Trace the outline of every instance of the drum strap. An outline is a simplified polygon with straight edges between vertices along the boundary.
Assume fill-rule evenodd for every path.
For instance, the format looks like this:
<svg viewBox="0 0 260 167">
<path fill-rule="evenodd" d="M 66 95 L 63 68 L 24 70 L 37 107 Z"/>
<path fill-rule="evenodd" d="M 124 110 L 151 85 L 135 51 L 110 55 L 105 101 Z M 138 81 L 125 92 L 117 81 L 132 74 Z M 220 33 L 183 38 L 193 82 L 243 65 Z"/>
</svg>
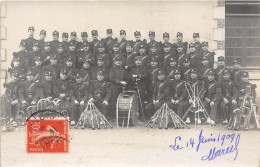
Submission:
<svg viewBox="0 0 260 167">
<path fill-rule="evenodd" d="M 209 68 L 207 68 L 204 73 L 203 75 L 206 75 L 209 70 Z"/>
<path fill-rule="evenodd" d="M 188 71 L 189 73 L 191 69 L 189 69 L 185 71 L 184 75 L 187 75 L 188 73 Z"/>
<path fill-rule="evenodd" d="M 124 42 L 120 44 L 120 49 L 126 42 L 125 40 Z"/>
<path fill-rule="evenodd" d="M 206 57 L 211 53 L 209 52 L 203 56 L 205 58 Z"/>
<path fill-rule="evenodd" d="M 174 70 L 172 70 L 169 75 L 170 77 L 174 72 Z"/>
<path fill-rule="evenodd" d="M 179 58 L 178 60 L 182 60 L 181 59 L 184 55 L 183 53 Z"/>
<path fill-rule="evenodd" d="M 218 75 L 221 75 L 223 70 L 225 69 L 223 67 L 218 73 Z"/>
<path fill-rule="evenodd" d="M 147 57 L 145 56 L 143 56 L 142 59 L 143 60 Z"/>
<path fill-rule="evenodd" d="M 98 43 L 97 41 L 94 45 L 95 48 L 98 44 Z"/>
<path fill-rule="evenodd" d="M 85 82 L 85 81 L 89 75 L 88 76 L 88 72 L 83 79 L 83 82 Z"/>
<path fill-rule="evenodd" d="M 111 39 L 109 39 L 107 43 L 107 45 L 111 43 Z"/>
<path fill-rule="evenodd" d="M 34 78 L 34 81 L 36 81 L 39 76 L 40 72 L 38 73 L 37 74 Z"/>
<path fill-rule="evenodd" d="M 195 57 L 197 54 L 198 53 L 196 53 L 192 55 L 191 58 L 191 59 Z"/>
<path fill-rule="evenodd" d="M 214 83 L 212 84 L 208 87 L 208 91 L 209 90 L 216 84 Z"/>
<path fill-rule="evenodd" d="M 153 76 L 155 72 L 158 71 L 158 68 L 156 68 L 152 70 L 152 71 Z"/>
<path fill-rule="evenodd" d="M 166 62 L 166 59 L 172 54 L 169 54 L 165 56 L 164 59 Z"/>
<path fill-rule="evenodd" d="M 161 83 L 159 86 L 160 89 L 164 84 L 165 83 Z"/>
<path fill-rule="evenodd" d="M 176 89 L 177 89 L 181 86 L 182 82 L 181 82 L 176 85 Z"/>
<path fill-rule="evenodd" d="M 137 42 L 134 44 L 134 48 L 135 47 L 141 42 Z"/>
</svg>

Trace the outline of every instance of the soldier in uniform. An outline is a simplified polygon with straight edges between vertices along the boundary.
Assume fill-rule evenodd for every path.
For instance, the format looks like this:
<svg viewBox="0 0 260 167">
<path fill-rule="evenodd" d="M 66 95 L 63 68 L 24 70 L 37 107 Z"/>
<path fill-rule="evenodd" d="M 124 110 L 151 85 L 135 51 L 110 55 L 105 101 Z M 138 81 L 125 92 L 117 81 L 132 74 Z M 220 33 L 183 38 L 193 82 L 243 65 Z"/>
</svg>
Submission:
<svg viewBox="0 0 260 167">
<path fill-rule="evenodd" d="M 196 50 L 196 54 L 197 53 L 201 55 L 203 52 L 202 45 L 200 41 L 200 37 L 199 33 L 193 33 L 193 38 Z"/>
<path fill-rule="evenodd" d="M 239 58 L 235 59 L 234 60 L 233 65 L 233 69 L 231 71 L 231 80 L 234 81 L 238 88 L 238 86 L 241 80 L 241 76 L 242 72 L 240 69 L 240 63 L 241 63 Z"/>
<path fill-rule="evenodd" d="M 210 68 L 209 63 L 209 59 L 208 59 L 204 57 L 202 60 L 202 65 L 199 69 L 199 75 L 200 73 L 199 78 L 200 79 L 205 80 L 206 82 L 207 78 L 207 74 L 210 70 L 211 69 L 213 68 Z"/>
<path fill-rule="evenodd" d="M 35 81 L 39 81 L 41 84 L 42 80 L 43 82 L 45 77 L 44 74 L 44 70 L 42 66 L 43 61 L 41 56 L 38 56 L 34 58 L 35 64 L 35 66 L 31 67 L 30 70 L 34 75 L 35 73 L 34 80 Z"/>
<path fill-rule="evenodd" d="M 142 44 L 146 43 L 146 42 L 145 38 L 142 42 L 141 39 L 141 35 L 140 31 L 136 31 L 135 33 L 134 31 L 134 34 L 136 41 L 133 42 L 133 49 L 134 53 L 139 53 L 140 47 Z"/>
<path fill-rule="evenodd" d="M 39 82 L 35 80 L 35 75 L 32 71 L 28 71 L 27 74 L 27 81 L 22 84 L 19 90 L 19 98 L 22 104 L 21 107 L 21 108 L 25 113 L 27 118 L 28 117 L 33 113 L 27 113 L 27 107 L 29 107 L 31 105 L 36 105 L 36 104 L 39 99 L 40 92 L 39 91 Z"/>
<path fill-rule="evenodd" d="M 158 80 L 159 80 L 156 85 L 154 90 L 153 91 L 152 102 L 147 104 L 145 107 L 145 114 L 146 118 L 151 118 L 151 117 L 164 103 L 168 103 L 170 96 L 170 84 L 167 82 L 166 77 L 162 69 L 158 73 Z"/>
<path fill-rule="evenodd" d="M 79 69 L 79 73 L 83 76 L 83 83 L 88 82 L 91 80 L 92 80 L 92 74 L 91 67 L 91 63 L 89 59 L 84 59 L 83 64 L 81 69 Z M 105 75 L 105 72 L 104 73 Z"/>
<path fill-rule="evenodd" d="M 79 50 L 82 51 L 84 43 L 85 44 L 90 44 L 90 42 L 88 42 L 88 36 L 87 32 L 81 32 L 81 40 L 83 41 L 79 42 Z"/>
<path fill-rule="evenodd" d="M 189 55 L 185 53 L 187 52 L 184 51 L 184 45 L 182 43 L 178 43 L 177 46 L 177 51 L 178 63 L 178 67 L 181 68 L 183 67 L 183 63 L 185 59 L 190 59 Z"/>
<path fill-rule="evenodd" d="M 105 47 L 103 43 L 101 41 L 98 45 L 98 53 L 96 54 L 96 58 L 103 57 L 104 59 L 105 64 L 103 65 L 107 68 L 110 68 L 111 66 L 111 55 L 105 52 Z"/>
<path fill-rule="evenodd" d="M 125 68 L 126 70 L 130 70 L 134 65 L 134 61 L 133 61 L 135 56 L 137 55 L 133 52 L 133 48 L 131 42 L 127 41 L 126 44 L 126 59 Z"/>
<path fill-rule="evenodd" d="M 57 64 L 60 66 L 63 66 L 65 61 L 65 57 L 64 46 L 62 43 L 60 43 L 57 50 L 56 57 L 57 55 L 57 62 L 58 60 Z"/>
<path fill-rule="evenodd" d="M 58 90 L 58 97 L 62 102 L 62 106 L 63 104 L 62 108 L 57 109 L 59 110 L 63 110 L 66 109 L 70 114 L 71 108 L 71 101 L 70 97 L 71 85 L 70 81 L 67 76 L 68 74 L 66 70 L 67 69 L 62 69 L 60 72 L 60 79 L 57 80 L 56 83 Z"/>
<path fill-rule="evenodd" d="M 38 41 L 34 38 L 34 34 L 35 30 L 33 26 L 31 26 L 28 28 L 28 32 L 29 36 L 27 39 L 21 41 L 24 41 L 26 46 L 26 50 L 29 52 L 32 51 L 33 45 L 36 41 L 37 42 Z"/>
<path fill-rule="evenodd" d="M 43 66 L 46 66 L 50 64 L 50 56 L 52 55 L 51 46 L 50 42 L 47 42 L 43 45 L 45 45 L 44 48 L 44 49 L 41 54 L 43 58 Z"/>
<path fill-rule="evenodd" d="M 19 76 L 22 75 L 26 74 L 26 69 L 25 68 L 21 66 L 20 62 L 20 58 L 18 57 L 16 58 L 14 58 L 13 61 L 13 68 L 9 68 L 8 71 L 10 74 L 11 77 L 14 73 L 18 73 Z"/>
<path fill-rule="evenodd" d="M 11 62 L 11 67 L 14 67 L 13 63 L 14 59 L 19 58 L 21 62 L 20 61 L 20 66 L 26 69 L 30 66 L 30 58 L 27 51 L 26 50 L 25 43 L 23 40 L 20 44 L 20 51 L 16 52 L 13 53 L 13 58 Z"/>
<path fill-rule="evenodd" d="M 112 29 L 107 29 L 107 38 L 101 40 L 102 44 L 103 42 L 105 47 L 105 52 L 109 54 L 112 54 L 113 50 L 113 47 L 116 42 L 117 42 L 117 38 L 113 39 L 112 36 L 113 34 Z"/>
<path fill-rule="evenodd" d="M 50 100 L 53 100 L 58 94 L 58 87 L 57 87 L 55 79 L 53 79 L 53 76 L 51 71 L 46 71 L 45 74 L 45 81 L 40 84 L 39 83 L 40 91 L 39 89 L 40 99 L 47 98 Z"/>
<path fill-rule="evenodd" d="M 190 78 L 191 76 L 191 72 L 192 68 L 190 66 L 190 59 L 186 58 L 187 59 L 184 59 L 183 63 L 183 67 L 179 69 L 181 69 L 182 80 L 187 81 L 188 81 L 192 78 Z"/>
<path fill-rule="evenodd" d="M 6 88 L 5 93 L 11 105 L 11 109 L 10 112 L 12 112 L 7 114 L 10 114 L 10 123 L 14 125 L 16 125 L 15 118 L 19 107 L 20 109 L 21 104 L 19 98 L 19 91 L 20 87 L 19 78 L 19 73 L 16 72 L 15 71 L 11 77 L 11 82 L 7 83 L 5 83 L 2 85 Z"/>
<path fill-rule="evenodd" d="M 170 34 L 166 32 L 164 33 L 163 34 L 163 39 L 162 48 L 164 48 L 165 48 L 165 44 L 166 45 L 170 47 L 170 51 L 174 53 L 175 53 L 175 51 L 172 43 L 169 42 L 169 37 L 170 39 L 169 35 Z M 165 52 L 164 49 L 162 51 L 163 54 Z"/>
<path fill-rule="evenodd" d="M 157 42 L 155 39 L 155 32 L 154 31 L 150 31 L 148 35 L 149 35 L 150 42 L 147 44 L 147 50 L 150 50 L 151 46 L 152 48 L 154 43 L 156 44 L 157 52 L 161 54 L 162 52 L 162 43 L 161 42 Z"/>
<path fill-rule="evenodd" d="M 143 42 L 139 47 L 139 51 L 137 55 L 136 54 L 136 58 L 138 56 L 142 58 L 142 67 L 148 67 L 146 68 L 150 67 L 149 61 L 150 62 L 149 58 L 146 52 L 146 46 Z"/>
<path fill-rule="evenodd" d="M 173 47 L 176 53 L 177 51 L 178 44 L 183 46 L 183 53 L 187 54 L 185 53 L 187 53 L 187 49 L 188 43 L 183 41 L 183 34 L 180 32 L 178 32 L 176 36 L 177 38 L 177 43 L 175 43 L 174 42 Z"/>
<path fill-rule="evenodd" d="M 69 43 L 69 51 L 64 55 L 64 59 L 68 59 L 66 58 L 71 57 L 73 61 L 73 67 L 77 69 L 78 67 L 78 54 L 76 50 L 76 43 L 71 41 Z"/>
<path fill-rule="evenodd" d="M 222 94 L 221 98 L 220 99 L 220 109 L 223 120 L 222 124 L 227 124 L 231 114 L 233 111 L 233 110 L 237 108 L 237 104 L 238 90 L 236 86 L 232 81 L 230 75 L 230 70 L 228 69 L 224 69 L 223 74 L 223 79 L 219 84 L 221 88 Z"/>
<path fill-rule="evenodd" d="M 109 78 L 112 84 L 111 87 L 111 93 L 112 91 L 111 100 L 111 111 L 110 109 L 111 113 L 112 111 L 111 116 L 115 117 L 116 105 L 118 96 L 120 93 L 122 89 L 122 87 L 126 87 L 127 83 L 126 81 L 127 79 L 126 73 L 124 67 L 122 67 L 122 59 L 118 57 L 114 59 L 114 63 L 115 65 L 110 69 Z"/>
<path fill-rule="evenodd" d="M 198 73 L 197 75 L 198 71 L 194 68 L 192 68 L 190 72 L 190 80 L 186 83 L 189 84 L 192 90 L 197 90 L 198 94 L 196 93 L 197 98 L 203 99 L 202 98 L 204 95 L 205 90 L 204 81 L 202 81 L 198 80 Z M 187 117 L 185 121 L 185 122 L 189 124 L 190 122 L 191 124 L 191 119 L 193 119 L 194 115 L 192 113 L 188 113 Z M 192 100 L 189 96 L 188 97 L 189 106 L 194 104 L 193 98 Z M 193 94 L 191 90 L 190 89 L 186 89 L 187 93 L 187 95 L 189 95 L 189 93 L 192 97 L 193 95 Z M 200 118 L 197 118 L 199 119 L 194 121 L 197 121 L 199 125 L 201 122 Z"/>
<path fill-rule="evenodd" d="M 92 48 L 91 51 L 95 53 L 99 52 L 98 51 L 98 45 L 100 42 L 100 40 L 98 40 L 98 31 L 96 30 L 92 30 L 92 33 L 91 31 L 93 40 L 91 43 Z"/>
<path fill-rule="evenodd" d="M 202 59 L 205 58 L 209 60 L 209 67 L 212 68 L 214 67 L 214 58 L 215 52 L 212 52 L 208 51 L 208 42 L 204 42 L 206 41 L 202 42 Z"/>
<path fill-rule="evenodd" d="M 96 63 L 95 56 L 92 52 L 91 54 L 90 48 L 91 49 L 90 43 L 84 43 L 80 46 L 82 46 L 81 51 L 78 55 L 78 68 L 82 68 L 82 67 L 84 60 L 88 60 L 91 66 L 94 66 Z"/>
<path fill-rule="evenodd" d="M 77 39 L 77 33 L 75 32 L 71 32 L 70 37 L 71 40 L 69 42 L 70 44 L 68 45 L 73 44 L 75 47 L 75 51 L 77 52 L 79 50 L 80 46 L 79 42 L 75 39 Z"/>
<path fill-rule="evenodd" d="M 161 68 L 162 68 L 163 64 L 163 55 L 159 52 L 158 51 L 158 47 L 156 43 L 154 42 L 155 43 L 151 43 L 150 46 L 147 47 L 150 48 L 148 58 L 147 67 L 149 68 L 151 64 L 151 58 L 153 58 L 157 57 L 158 59 L 158 67 Z"/>
<path fill-rule="evenodd" d="M 57 63 L 57 56 L 54 54 L 50 56 L 50 65 L 46 66 L 43 67 L 45 68 L 43 68 L 45 72 L 44 73 L 48 72 L 47 73 L 50 71 L 52 75 L 52 79 L 55 80 L 59 78 L 60 68 Z"/>
<path fill-rule="evenodd" d="M 38 42 L 35 42 L 33 45 L 33 50 L 32 51 L 28 53 L 28 55 L 30 59 L 30 64 L 27 68 L 27 69 L 33 67 L 35 65 L 34 62 L 34 58 L 40 56 L 42 57 L 42 55 L 39 51 L 39 46 Z"/>
<path fill-rule="evenodd" d="M 128 86 L 134 90 L 139 91 L 140 95 L 140 99 L 142 103 L 143 104 L 139 104 L 140 106 L 144 106 L 145 95 L 146 91 L 147 81 L 148 76 L 147 75 L 147 69 L 146 67 L 142 67 L 142 61 L 141 57 L 135 57 L 134 61 L 135 63 L 135 65 L 130 72 L 131 75 L 130 76 L 129 74 L 130 78 L 126 80 L 128 80 L 129 84 Z M 141 107 L 140 108 L 141 110 Z"/>
<path fill-rule="evenodd" d="M 173 73 L 174 79 L 175 80 L 170 83 L 171 84 L 171 88 L 170 93 L 171 100 L 169 104 L 169 107 L 175 111 L 177 111 L 177 113 L 182 119 L 182 117 L 186 111 L 189 105 L 188 101 L 187 100 L 187 94 L 185 86 L 185 81 L 182 81 L 181 78 L 181 71 L 177 69 L 175 69 Z"/>
<path fill-rule="evenodd" d="M 44 49 L 44 45 L 45 47 L 44 43 L 45 44 L 46 32 L 45 30 L 41 30 L 40 33 L 39 37 L 40 35 L 40 39 L 38 40 L 39 46 L 39 50 L 41 53 Z"/>
<path fill-rule="evenodd" d="M 68 40 L 68 33 L 64 32 L 62 34 L 62 42 L 61 42 L 63 45 L 64 53 L 67 53 L 69 51 Z"/>
<path fill-rule="evenodd" d="M 105 58 L 101 56 L 97 57 L 97 65 L 96 67 L 92 67 L 91 71 L 92 73 L 92 80 L 97 80 L 96 75 L 97 77 L 97 72 L 99 71 L 103 71 L 105 76 L 104 79 L 105 81 L 109 81 L 109 69 L 110 68 L 106 67 L 105 62 Z"/>
<path fill-rule="evenodd" d="M 165 71 L 169 68 L 170 64 L 170 60 L 171 58 L 175 58 L 176 60 L 176 55 L 174 51 L 171 51 L 171 47 L 172 48 L 170 44 L 171 43 L 164 43 L 163 46 L 163 62 L 162 66 L 165 72 L 167 72 Z"/>
<path fill-rule="evenodd" d="M 114 64 L 113 60 L 117 57 L 121 58 L 122 60 L 122 66 L 125 67 L 125 61 L 126 63 L 125 56 L 124 54 L 120 52 L 120 44 L 119 43 L 115 43 L 113 46 L 113 52 L 111 56 L 112 62 L 112 67 Z"/>
<path fill-rule="evenodd" d="M 74 68 L 73 62 L 73 58 L 71 57 L 67 57 L 65 60 L 65 65 L 63 67 L 64 71 L 65 69 L 68 76 L 69 77 L 67 77 L 69 81 L 73 83 L 75 80 L 76 70 Z"/>
<path fill-rule="evenodd" d="M 167 78 L 167 79 L 169 82 L 173 81 L 175 77 L 174 78 L 175 70 L 180 68 L 177 67 L 177 62 L 175 57 L 172 57 L 169 61 L 169 66 L 168 67 L 165 71 Z"/>
<path fill-rule="evenodd" d="M 223 56 L 219 56 L 218 59 L 216 71 L 216 80 L 217 82 L 221 82 L 223 79 L 223 74 L 225 67 L 224 57 Z"/>
<path fill-rule="evenodd" d="M 93 94 L 93 98 L 90 99 L 90 102 L 94 102 L 95 106 L 100 110 L 102 114 L 106 116 L 107 110 L 108 112 L 108 107 L 110 102 L 111 96 L 111 88 L 110 90 L 111 85 L 109 82 L 105 81 L 104 80 L 105 74 L 103 71 L 99 71 L 97 74 L 97 80 L 93 81 L 93 85 L 91 91 L 90 89 L 92 96 Z"/>
<path fill-rule="evenodd" d="M 193 68 L 197 68 L 197 70 L 199 66 L 200 68 L 201 62 L 201 55 L 196 52 L 195 44 L 194 43 L 190 43 L 189 45 L 189 49 L 190 53 L 189 54 L 191 65 L 189 65 Z"/>
<path fill-rule="evenodd" d="M 120 34 L 121 40 L 119 43 L 119 48 L 120 52 L 124 54 L 125 56 L 126 52 L 126 42 L 127 44 L 126 35 L 126 31 L 124 30 L 120 30 Z"/>
<path fill-rule="evenodd" d="M 152 101 L 153 89 L 154 91 L 155 87 L 159 80 L 158 79 L 158 73 L 161 69 L 158 67 L 158 63 L 159 59 L 156 57 L 151 59 L 151 67 L 149 68 L 148 69 L 147 90 L 147 101 L 150 102 Z"/>
<path fill-rule="evenodd" d="M 87 105 L 88 99 L 89 101 L 90 94 L 90 90 L 92 90 L 91 85 L 87 85 L 83 84 L 83 78 L 81 74 L 79 73 L 77 73 L 76 76 L 76 83 L 72 85 L 71 91 L 72 107 L 73 108 L 71 112 L 70 111 L 70 115 L 71 125 L 73 126 L 79 118 L 81 114 L 84 110 Z"/>
<path fill-rule="evenodd" d="M 207 76 L 208 80 L 205 85 L 205 90 L 204 100 L 203 104 L 205 108 L 209 114 L 211 119 L 211 122 L 208 122 L 212 125 L 216 125 L 215 124 L 217 120 L 217 110 L 220 100 L 221 95 L 222 93 L 220 85 L 216 82 L 215 77 L 215 71 L 212 69 L 207 72 Z"/>
<path fill-rule="evenodd" d="M 59 32 L 55 30 L 52 35 L 53 35 L 53 39 L 54 40 L 50 41 L 51 51 L 52 53 L 56 53 L 60 42 L 59 41 Z"/>
</svg>

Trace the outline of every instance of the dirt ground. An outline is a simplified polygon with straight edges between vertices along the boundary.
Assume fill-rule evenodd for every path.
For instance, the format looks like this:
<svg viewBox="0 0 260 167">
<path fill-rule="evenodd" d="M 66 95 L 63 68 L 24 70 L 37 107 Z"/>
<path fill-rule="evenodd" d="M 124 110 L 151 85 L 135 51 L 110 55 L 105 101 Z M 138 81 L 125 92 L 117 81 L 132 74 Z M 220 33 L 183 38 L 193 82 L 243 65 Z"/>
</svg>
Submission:
<svg viewBox="0 0 260 167">
<path fill-rule="evenodd" d="M 36 167 L 73 166 L 78 166 L 97 167 L 101 166 L 112 167 L 130 167 L 134 166 L 146 167 L 161 166 L 165 167 L 172 166 L 229 166 L 243 166 L 247 167 L 260 165 L 260 131 L 228 131 L 225 126 L 219 125 L 215 127 L 211 127 L 207 125 L 202 125 L 196 130 L 192 125 L 190 129 L 175 129 L 171 128 L 167 130 L 155 128 L 146 128 L 141 123 L 139 126 L 127 128 L 118 128 L 97 130 L 85 129 L 69 129 L 70 141 L 69 145 L 70 149 L 69 153 L 63 154 L 30 154 L 26 153 L 25 144 L 26 140 L 25 133 L 25 129 L 22 129 L 18 132 L 5 132 L 1 134 L 1 167 L 8 167 L 17 166 L 21 167 L 25 166 L 28 167 L 32 166 Z M 201 157 L 209 154 L 209 150 L 214 147 L 218 149 L 222 148 L 226 148 L 231 145 L 227 139 L 222 147 L 220 142 L 213 142 L 201 144 L 198 152 L 196 152 L 196 148 L 201 128 L 205 137 L 210 137 L 210 133 L 215 138 L 222 135 L 235 134 L 235 138 L 240 134 L 240 141 L 237 147 L 238 153 L 236 160 L 234 160 L 237 151 L 216 158 L 211 161 L 202 161 Z M 175 151 L 168 145 L 174 145 L 176 136 L 181 136 L 181 140 L 176 142 L 185 148 Z M 191 137 L 194 138 L 194 149 L 190 146 L 186 148 L 186 143 Z"/>
</svg>

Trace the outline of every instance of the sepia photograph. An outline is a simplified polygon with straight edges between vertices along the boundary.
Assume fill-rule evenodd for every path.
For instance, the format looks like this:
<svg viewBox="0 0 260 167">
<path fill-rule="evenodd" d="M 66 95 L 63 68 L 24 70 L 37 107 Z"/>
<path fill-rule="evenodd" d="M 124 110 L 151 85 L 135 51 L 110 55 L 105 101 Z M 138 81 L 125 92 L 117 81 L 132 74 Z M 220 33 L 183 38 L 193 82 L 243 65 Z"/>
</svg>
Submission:
<svg viewBox="0 0 260 167">
<path fill-rule="evenodd" d="M 35 1 L 31 0 L 23 1 L 2 0 L 0 4 L 0 88 L 1 104 L 0 155 L 0 167 L 69 167 L 73 166 L 96 167 L 148 167 L 197 166 L 260 167 L 260 127 L 259 123 L 260 85 L 260 1 L 210 0 L 152 0 L 84 1 Z"/>
</svg>

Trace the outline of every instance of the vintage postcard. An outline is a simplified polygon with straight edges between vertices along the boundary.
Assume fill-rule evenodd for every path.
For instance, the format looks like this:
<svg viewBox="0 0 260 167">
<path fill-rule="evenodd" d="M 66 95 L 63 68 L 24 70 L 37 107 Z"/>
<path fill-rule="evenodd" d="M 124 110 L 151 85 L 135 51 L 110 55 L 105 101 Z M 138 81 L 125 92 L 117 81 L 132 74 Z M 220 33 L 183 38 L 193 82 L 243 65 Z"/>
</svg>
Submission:
<svg viewBox="0 0 260 167">
<path fill-rule="evenodd" d="M 0 167 L 52 167 L 56 166 L 119 167 L 225 166 L 260 167 L 260 127 L 259 123 L 260 87 L 260 1 L 209 0 L 133 1 L 122 0 L 118 1 L 13 1 L 5 0 L 1 3 L 0 14 L 0 94 L 1 98 Z"/>
</svg>

